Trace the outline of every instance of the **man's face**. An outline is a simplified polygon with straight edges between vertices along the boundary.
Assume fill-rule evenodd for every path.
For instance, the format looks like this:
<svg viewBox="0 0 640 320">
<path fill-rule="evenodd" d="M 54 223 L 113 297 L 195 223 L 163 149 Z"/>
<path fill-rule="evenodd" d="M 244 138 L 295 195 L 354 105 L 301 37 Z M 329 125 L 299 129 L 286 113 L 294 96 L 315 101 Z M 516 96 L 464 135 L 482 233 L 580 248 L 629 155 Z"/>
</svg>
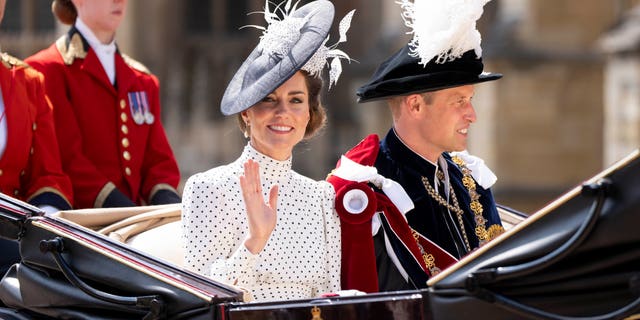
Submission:
<svg viewBox="0 0 640 320">
<path fill-rule="evenodd" d="M 461 151 L 467 149 L 467 137 L 470 124 L 476 121 L 476 114 L 471 102 L 474 92 L 474 85 L 467 85 L 437 91 L 427 94 L 422 94 L 419 99 L 422 103 L 420 112 L 418 114 L 418 133 L 422 141 L 436 158 L 441 152 Z"/>
</svg>

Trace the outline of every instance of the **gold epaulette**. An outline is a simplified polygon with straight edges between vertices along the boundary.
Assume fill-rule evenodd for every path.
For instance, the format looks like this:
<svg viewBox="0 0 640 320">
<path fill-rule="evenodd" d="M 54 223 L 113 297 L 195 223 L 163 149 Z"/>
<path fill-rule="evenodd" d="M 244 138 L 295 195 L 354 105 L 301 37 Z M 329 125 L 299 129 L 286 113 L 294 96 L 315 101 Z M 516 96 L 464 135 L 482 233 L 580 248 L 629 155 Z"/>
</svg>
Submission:
<svg viewBox="0 0 640 320">
<path fill-rule="evenodd" d="M 62 57 L 65 64 L 68 65 L 74 64 L 73 63 L 76 58 L 84 59 L 87 54 L 82 38 L 80 34 L 76 32 L 72 35 L 69 41 L 68 35 L 64 35 L 56 41 L 56 46 Z"/>
<path fill-rule="evenodd" d="M 126 64 L 133 68 L 146 74 L 151 74 L 150 70 L 144 65 L 138 61 L 132 58 L 125 54 L 121 54 L 122 57 Z"/>
<path fill-rule="evenodd" d="M 1 53 L 1 60 L 3 65 L 8 69 L 10 69 L 14 67 L 30 67 L 25 62 L 21 60 L 6 53 Z"/>
</svg>

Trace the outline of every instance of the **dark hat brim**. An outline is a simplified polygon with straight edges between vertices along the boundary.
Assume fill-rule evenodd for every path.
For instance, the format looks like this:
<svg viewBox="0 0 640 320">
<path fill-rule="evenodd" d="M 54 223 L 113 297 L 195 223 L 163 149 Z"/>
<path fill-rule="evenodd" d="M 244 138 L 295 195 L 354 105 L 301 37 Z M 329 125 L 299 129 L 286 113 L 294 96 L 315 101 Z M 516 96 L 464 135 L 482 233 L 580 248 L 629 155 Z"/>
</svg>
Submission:
<svg viewBox="0 0 640 320">
<path fill-rule="evenodd" d="M 221 112 L 225 115 L 232 115 L 246 110 L 274 91 L 302 68 L 324 42 L 328 34 L 334 18 L 334 7 L 331 2 L 324 0 L 317 0 L 300 7 L 293 13 L 292 17 L 299 18 L 306 18 L 306 23 L 301 29 L 299 38 L 286 56 L 270 55 L 257 47 L 254 49 L 235 74 L 226 89 L 221 102 Z"/>
<path fill-rule="evenodd" d="M 380 65 L 369 82 L 357 90 L 358 102 L 366 102 L 384 99 L 391 97 L 433 91 L 496 80 L 501 78 L 502 74 L 497 73 L 483 72 L 483 66 L 482 59 L 477 57 L 473 49 L 465 53 L 459 58 L 445 63 L 436 63 L 435 58 L 425 66 L 421 65 L 416 57 L 411 56 L 409 47 L 407 45 Z"/>
</svg>

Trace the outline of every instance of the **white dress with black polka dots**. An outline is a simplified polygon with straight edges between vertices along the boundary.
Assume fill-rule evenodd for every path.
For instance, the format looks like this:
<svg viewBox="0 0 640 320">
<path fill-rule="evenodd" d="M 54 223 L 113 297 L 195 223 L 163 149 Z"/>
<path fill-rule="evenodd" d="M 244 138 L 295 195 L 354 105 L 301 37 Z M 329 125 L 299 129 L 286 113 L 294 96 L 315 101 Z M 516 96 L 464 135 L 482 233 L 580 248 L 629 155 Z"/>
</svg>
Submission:
<svg viewBox="0 0 640 320">
<path fill-rule="evenodd" d="M 182 203 L 182 226 L 186 268 L 229 284 L 233 284 L 250 290 L 256 301 L 312 298 L 327 292 L 334 292 L 340 289 L 340 232 L 339 219 L 334 210 L 334 191 L 332 186 L 324 181 L 314 181 L 291 170 L 291 160 L 278 161 L 259 153 L 248 144 L 239 159 L 230 164 L 191 176 L 185 185 Z M 278 184 L 277 223 L 264 249 L 258 254 L 251 254 L 243 244 L 248 232 L 247 216 L 238 177 L 243 174 L 243 165 L 249 158 L 259 162 L 263 193 L 266 200 L 271 185 Z"/>
</svg>

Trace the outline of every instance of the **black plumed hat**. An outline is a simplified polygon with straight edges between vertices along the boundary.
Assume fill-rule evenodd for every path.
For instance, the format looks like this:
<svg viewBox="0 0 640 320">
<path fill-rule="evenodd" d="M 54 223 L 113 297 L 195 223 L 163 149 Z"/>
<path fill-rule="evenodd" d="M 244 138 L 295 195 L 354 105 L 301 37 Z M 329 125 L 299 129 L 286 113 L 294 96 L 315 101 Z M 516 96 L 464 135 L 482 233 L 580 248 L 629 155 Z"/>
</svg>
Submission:
<svg viewBox="0 0 640 320">
<path fill-rule="evenodd" d="M 448 0 L 444 1 L 414 0 L 397 0 L 403 10 L 402 16 L 406 26 L 412 29 L 413 39 L 399 51 L 381 64 L 368 82 L 357 90 L 358 102 L 364 102 L 413 93 L 427 92 L 499 79 L 503 75 L 496 73 L 483 72 L 481 36 L 476 27 L 476 22 L 482 14 L 484 5 L 490 0 Z"/>
<path fill-rule="evenodd" d="M 418 58 L 410 55 L 410 48 L 408 44 L 381 64 L 368 82 L 357 90 L 358 102 L 365 102 L 372 101 L 390 97 L 415 93 L 434 91 L 459 86 L 501 79 L 502 74 L 496 73 L 483 72 L 483 65 L 482 58 L 477 57 L 474 50 L 467 51 L 461 57 L 445 63 L 436 63 L 436 56 L 424 66 L 420 64 Z"/>
</svg>

